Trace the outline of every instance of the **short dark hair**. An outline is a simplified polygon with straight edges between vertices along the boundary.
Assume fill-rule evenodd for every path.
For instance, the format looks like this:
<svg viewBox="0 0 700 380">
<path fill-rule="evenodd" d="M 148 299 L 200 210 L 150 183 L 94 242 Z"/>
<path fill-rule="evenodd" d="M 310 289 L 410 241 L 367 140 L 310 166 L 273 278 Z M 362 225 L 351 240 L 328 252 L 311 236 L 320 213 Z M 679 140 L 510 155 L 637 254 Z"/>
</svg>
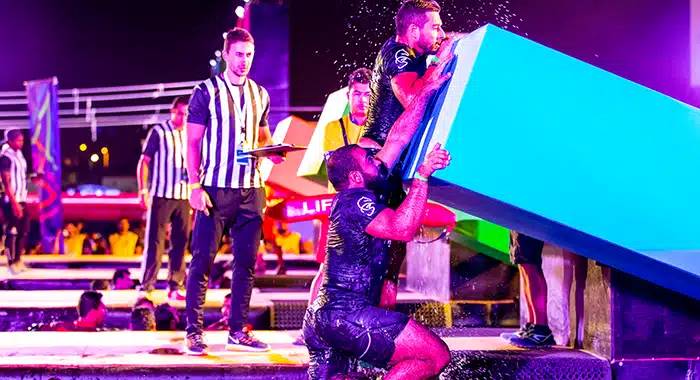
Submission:
<svg viewBox="0 0 700 380">
<path fill-rule="evenodd" d="M 176 329 L 175 323 L 177 322 L 177 317 L 173 311 L 173 307 L 167 303 L 164 303 L 157 306 L 154 311 L 155 320 L 156 326 L 156 330 L 161 331 L 165 331 L 172 330 Z"/>
<path fill-rule="evenodd" d="M 156 331 L 156 323 L 154 313 L 152 309 L 144 307 L 140 307 L 132 310 L 130 318 L 130 330 L 135 331 Z"/>
<path fill-rule="evenodd" d="M 19 129 L 9 129 L 5 131 L 5 136 L 7 141 L 13 140 L 21 136 L 22 135 L 22 131 Z"/>
<path fill-rule="evenodd" d="M 178 105 L 183 105 L 187 106 L 189 102 L 189 97 L 188 95 L 184 95 L 182 96 L 178 96 L 174 98 L 171 104 L 171 109 L 175 109 Z"/>
<path fill-rule="evenodd" d="M 355 70 L 348 76 L 348 89 L 352 88 L 353 84 L 358 83 L 367 84 L 371 81 L 372 72 L 367 68 L 363 67 Z"/>
<path fill-rule="evenodd" d="M 126 276 L 129 276 L 129 278 L 131 274 L 129 270 L 127 269 L 116 269 L 113 275 L 112 280 L 113 284 L 116 283 L 117 280 Z"/>
<path fill-rule="evenodd" d="M 339 148 L 329 154 L 326 164 L 328 179 L 336 190 L 340 191 L 345 189 L 348 184 L 348 177 L 351 171 L 361 171 L 360 165 L 356 160 L 352 152 L 358 149 L 362 149 L 358 144 L 351 144 Z"/>
<path fill-rule="evenodd" d="M 96 291 L 86 291 L 81 294 L 78 306 L 78 312 L 80 317 L 85 317 L 89 312 L 93 310 L 97 310 L 102 303 L 102 294 Z"/>
<path fill-rule="evenodd" d="M 411 24 L 422 26 L 426 21 L 426 12 L 440 12 L 441 8 L 437 2 L 433 0 L 406 0 L 401 5 L 395 17 L 396 33 L 400 36 L 405 34 Z"/>
<path fill-rule="evenodd" d="M 133 309 L 142 308 L 148 308 L 152 310 L 155 309 L 155 305 L 153 301 L 150 299 L 144 296 L 145 297 L 141 297 L 136 300 L 133 306 Z"/>
<path fill-rule="evenodd" d="M 231 45 L 237 42 L 249 42 L 254 44 L 254 40 L 252 36 L 248 30 L 238 27 L 229 30 L 226 34 L 224 41 L 223 51 L 227 53 Z"/>
<path fill-rule="evenodd" d="M 109 290 L 110 286 L 110 284 L 108 280 L 102 279 L 96 279 L 91 282 L 90 289 L 91 290 L 97 291 L 102 290 Z"/>
</svg>

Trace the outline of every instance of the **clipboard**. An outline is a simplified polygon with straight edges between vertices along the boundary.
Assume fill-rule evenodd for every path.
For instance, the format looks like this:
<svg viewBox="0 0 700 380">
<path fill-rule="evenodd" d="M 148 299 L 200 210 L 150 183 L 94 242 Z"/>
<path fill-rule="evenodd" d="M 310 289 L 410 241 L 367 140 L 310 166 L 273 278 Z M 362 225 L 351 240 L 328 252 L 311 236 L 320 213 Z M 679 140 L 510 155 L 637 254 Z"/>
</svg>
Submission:
<svg viewBox="0 0 700 380">
<path fill-rule="evenodd" d="M 281 155 L 285 154 L 289 152 L 303 150 L 307 149 L 307 147 L 290 144 L 282 143 L 284 144 L 275 144 L 262 147 L 247 151 L 241 153 L 257 157 L 265 157 L 271 155 Z"/>
</svg>

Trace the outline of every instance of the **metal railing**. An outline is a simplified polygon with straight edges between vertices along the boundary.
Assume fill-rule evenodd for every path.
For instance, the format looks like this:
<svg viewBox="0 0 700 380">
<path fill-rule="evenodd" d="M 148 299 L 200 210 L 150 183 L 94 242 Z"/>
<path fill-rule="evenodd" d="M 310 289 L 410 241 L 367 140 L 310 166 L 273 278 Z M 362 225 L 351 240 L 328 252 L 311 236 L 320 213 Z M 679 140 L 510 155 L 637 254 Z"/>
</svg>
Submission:
<svg viewBox="0 0 700 380">
<path fill-rule="evenodd" d="M 145 128 L 149 125 L 157 123 L 167 118 L 173 97 L 190 94 L 199 81 L 184 81 L 180 82 L 145 84 L 125 86 L 59 89 L 58 94 L 60 128 L 91 128 L 93 142 L 96 140 L 97 128 L 102 127 L 127 126 L 141 125 Z M 28 117 L 26 93 L 21 91 L 0 92 L 0 130 L 15 128 L 28 129 Z M 316 113 L 321 111 L 322 107 L 271 107 L 273 112 L 304 112 Z"/>
</svg>

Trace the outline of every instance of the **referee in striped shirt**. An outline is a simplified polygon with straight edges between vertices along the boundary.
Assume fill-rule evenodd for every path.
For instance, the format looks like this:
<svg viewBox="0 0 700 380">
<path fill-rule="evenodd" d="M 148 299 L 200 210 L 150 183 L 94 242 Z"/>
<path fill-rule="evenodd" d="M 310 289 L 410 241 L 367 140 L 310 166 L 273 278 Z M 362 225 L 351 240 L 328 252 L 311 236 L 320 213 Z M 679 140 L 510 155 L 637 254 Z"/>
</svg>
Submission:
<svg viewBox="0 0 700 380">
<path fill-rule="evenodd" d="M 0 175 L 5 193 L 2 199 L 2 210 L 5 221 L 5 237 L 6 253 L 10 272 L 15 275 L 27 269 L 21 261 L 21 256 L 26 244 L 26 238 L 29 228 L 29 216 L 26 208 L 27 190 L 27 163 L 21 150 L 24 144 L 24 136 L 20 130 L 10 130 L 6 132 L 7 141 L 0 154 Z"/>
<path fill-rule="evenodd" d="M 193 255 L 188 274 L 186 299 L 187 333 L 184 352 L 194 355 L 207 354 L 207 346 L 202 339 L 204 302 L 208 278 L 223 232 L 228 229 L 233 240 L 233 246 L 231 314 L 229 320 L 229 333 L 226 349 L 241 351 L 268 351 L 269 345 L 256 339 L 244 326 L 247 320 L 249 305 L 254 279 L 254 264 L 261 237 L 262 213 L 265 202 L 264 185 L 258 167 L 258 160 L 242 152 L 271 143 L 268 121 L 270 102 L 267 91 L 248 77 L 254 54 L 254 41 L 249 32 L 240 28 L 233 28 L 226 35 L 222 54 L 228 68 L 223 73 L 206 80 L 195 87 L 189 106 L 187 131 L 188 149 L 187 165 L 190 185 L 190 204 L 196 212 L 191 247 Z M 274 157 L 273 162 L 282 162 L 282 157 Z"/>
<path fill-rule="evenodd" d="M 158 271 L 160 270 L 162 254 L 165 248 L 166 230 L 167 224 L 171 225 L 168 280 L 170 300 L 185 300 L 184 292 L 185 266 L 184 255 L 190 230 L 190 209 L 189 205 L 186 169 L 186 135 L 185 128 L 188 103 L 188 97 L 176 97 L 172 104 L 169 120 L 154 126 L 148 134 L 138 166 L 137 173 L 141 203 L 147 211 L 144 251 L 141 268 L 141 281 L 140 290 L 148 294 L 154 289 Z"/>
</svg>

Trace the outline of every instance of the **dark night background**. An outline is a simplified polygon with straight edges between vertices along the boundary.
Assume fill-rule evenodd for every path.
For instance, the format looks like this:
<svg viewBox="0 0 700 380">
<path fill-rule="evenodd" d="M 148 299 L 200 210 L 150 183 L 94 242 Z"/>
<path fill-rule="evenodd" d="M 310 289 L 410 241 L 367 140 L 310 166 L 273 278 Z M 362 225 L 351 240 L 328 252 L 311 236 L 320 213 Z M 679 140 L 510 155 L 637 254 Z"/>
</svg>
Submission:
<svg viewBox="0 0 700 380">
<path fill-rule="evenodd" d="M 0 91 L 22 90 L 22 81 L 56 75 L 62 88 L 122 85 L 205 79 L 208 75 L 208 61 L 221 43 L 221 33 L 235 24 L 234 0 L 176 1 L 0 0 Z M 469 32 L 487 21 L 696 106 L 700 105 L 700 93 L 690 85 L 689 32 L 689 0 L 506 0 L 500 1 L 444 0 L 442 16 L 447 30 Z M 290 0 L 286 1 L 258 1 L 269 6 L 280 4 L 289 14 L 289 104 L 293 106 L 321 106 L 326 95 L 340 87 L 344 76 L 358 65 L 371 65 L 380 44 L 393 33 L 392 17 L 400 1 L 334 0 Z M 134 172 L 139 151 L 138 138 L 141 131 L 115 127 L 113 132 L 103 133 L 100 138 L 121 138 L 123 157 L 115 153 L 110 174 L 128 175 Z M 65 140 L 89 139 L 89 131 L 62 132 L 64 152 L 75 147 Z M 300 114 L 303 118 L 314 119 L 315 114 Z M 274 70 L 274 67 L 256 67 L 257 70 Z M 125 137 L 134 134 L 133 145 Z"/>
</svg>

